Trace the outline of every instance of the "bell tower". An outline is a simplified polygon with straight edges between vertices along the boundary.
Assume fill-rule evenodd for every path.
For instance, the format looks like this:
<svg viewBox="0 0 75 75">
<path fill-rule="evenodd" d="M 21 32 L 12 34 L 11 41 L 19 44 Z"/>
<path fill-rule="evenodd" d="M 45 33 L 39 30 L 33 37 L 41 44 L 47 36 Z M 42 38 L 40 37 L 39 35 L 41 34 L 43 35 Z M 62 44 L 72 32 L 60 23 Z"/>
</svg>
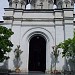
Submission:
<svg viewBox="0 0 75 75">
<path fill-rule="evenodd" d="M 63 8 L 73 8 L 74 6 L 74 1 L 72 0 L 63 0 Z"/>
<path fill-rule="evenodd" d="M 53 8 L 54 0 L 30 0 L 31 8 L 32 9 L 52 9 Z"/>
<path fill-rule="evenodd" d="M 11 8 L 22 9 L 26 9 L 26 5 L 28 4 L 28 0 L 8 0 L 9 4 L 10 9 Z"/>
<path fill-rule="evenodd" d="M 22 9 L 26 9 L 26 6 L 29 2 L 31 5 L 31 9 L 53 9 L 53 5 L 55 4 L 56 5 L 58 9 L 65 8 L 73 8 L 74 2 L 73 0 L 8 0 L 9 2 L 9 7 L 12 8 Z"/>
<path fill-rule="evenodd" d="M 66 8 L 73 8 L 74 2 L 73 0 L 54 0 L 54 3 L 57 7 L 57 9 Z"/>
<path fill-rule="evenodd" d="M 56 5 L 58 9 L 65 8 L 73 8 L 73 4 L 74 4 L 73 0 L 31 0 L 29 1 L 31 5 L 31 9 L 53 9 L 53 5 L 55 4 Z"/>
</svg>

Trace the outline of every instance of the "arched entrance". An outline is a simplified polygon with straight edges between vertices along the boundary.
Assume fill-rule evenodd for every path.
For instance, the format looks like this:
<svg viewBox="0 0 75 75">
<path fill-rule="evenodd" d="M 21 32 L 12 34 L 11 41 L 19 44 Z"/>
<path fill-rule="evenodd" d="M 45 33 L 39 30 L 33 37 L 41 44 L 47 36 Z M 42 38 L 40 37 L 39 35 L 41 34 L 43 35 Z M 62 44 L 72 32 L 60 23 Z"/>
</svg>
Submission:
<svg viewBox="0 0 75 75">
<path fill-rule="evenodd" d="M 45 38 L 41 35 L 37 34 L 37 35 L 32 36 L 29 43 L 29 62 L 28 67 L 29 71 L 40 71 L 45 72 L 46 68 L 46 42 Z"/>
</svg>

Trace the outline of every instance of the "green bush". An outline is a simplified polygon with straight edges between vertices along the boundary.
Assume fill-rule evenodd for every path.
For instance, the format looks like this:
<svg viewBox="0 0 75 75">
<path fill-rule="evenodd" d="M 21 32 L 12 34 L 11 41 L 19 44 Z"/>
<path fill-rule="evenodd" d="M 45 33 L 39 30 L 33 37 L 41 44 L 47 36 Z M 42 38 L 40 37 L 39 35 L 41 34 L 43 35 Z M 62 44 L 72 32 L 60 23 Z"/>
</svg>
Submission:
<svg viewBox="0 0 75 75">
<path fill-rule="evenodd" d="M 62 56 L 64 57 L 68 57 L 69 59 L 69 57 L 73 59 L 74 57 L 75 59 L 75 32 L 74 30 L 74 34 L 73 38 L 69 38 L 66 40 L 60 43 L 58 48 L 62 48 L 63 49 Z"/>
<path fill-rule="evenodd" d="M 3 61 L 8 59 L 9 58 L 8 54 L 11 50 L 11 47 L 13 47 L 13 45 L 11 41 L 10 40 L 11 35 L 13 35 L 14 34 L 11 29 L 5 28 L 7 27 L 0 26 L 0 62 L 4 62 Z"/>
</svg>

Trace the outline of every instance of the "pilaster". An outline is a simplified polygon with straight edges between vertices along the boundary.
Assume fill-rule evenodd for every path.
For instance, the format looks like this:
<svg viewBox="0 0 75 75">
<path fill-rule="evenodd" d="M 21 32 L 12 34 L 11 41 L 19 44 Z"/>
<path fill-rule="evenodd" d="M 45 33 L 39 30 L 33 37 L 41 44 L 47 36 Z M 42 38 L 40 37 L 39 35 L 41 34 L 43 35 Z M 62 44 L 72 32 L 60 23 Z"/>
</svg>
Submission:
<svg viewBox="0 0 75 75">
<path fill-rule="evenodd" d="M 64 20 L 63 18 L 64 22 L 64 27 L 65 35 L 65 39 L 72 38 L 73 36 L 73 8 L 66 8 L 68 9 L 64 8 L 63 10 Z M 70 30 L 70 31 L 69 32 L 69 30 Z"/>
</svg>

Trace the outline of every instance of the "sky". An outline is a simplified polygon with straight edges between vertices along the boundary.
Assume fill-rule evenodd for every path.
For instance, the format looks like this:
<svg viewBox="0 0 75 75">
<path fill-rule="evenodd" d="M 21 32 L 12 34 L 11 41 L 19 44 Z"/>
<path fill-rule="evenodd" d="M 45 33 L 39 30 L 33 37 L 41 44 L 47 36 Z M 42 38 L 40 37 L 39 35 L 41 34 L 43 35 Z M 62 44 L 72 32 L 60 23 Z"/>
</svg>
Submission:
<svg viewBox="0 0 75 75">
<path fill-rule="evenodd" d="M 8 8 L 9 7 L 8 0 L 0 0 L 0 21 L 3 20 L 2 16 L 4 16 L 4 8 Z M 26 7 L 29 8 L 29 5 Z M 74 6 L 75 8 L 75 3 Z"/>
<path fill-rule="evenodd" d="M 8 0 L 0 0 L 0 21 L 4 19 L 2 17 L 4 14 L 4 8 L 9 7 Z"/>
</svg>

